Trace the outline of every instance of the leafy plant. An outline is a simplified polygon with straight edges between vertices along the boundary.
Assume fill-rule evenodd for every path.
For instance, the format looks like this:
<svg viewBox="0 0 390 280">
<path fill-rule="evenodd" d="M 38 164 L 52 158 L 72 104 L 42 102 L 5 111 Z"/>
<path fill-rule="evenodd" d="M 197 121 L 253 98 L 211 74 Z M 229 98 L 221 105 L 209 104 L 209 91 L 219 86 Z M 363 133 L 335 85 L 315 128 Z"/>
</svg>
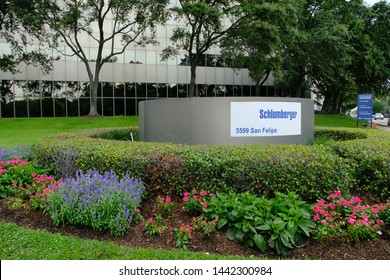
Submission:
<svg viewBox="0 0 390 280">
<path fill-rule="evenodd" d="M 385 203 L 381 204 L 376 206 L 378 207 L 373 206 L 373 211 L 378 211 L 379 217 L 384 221 L 385 225 L 390 226 L 390 201 L 386 202 L 388 203 Z M 378 208 L 379 206 L 379 210 Z"/>
<path fill-rule="evenodd" d="M 204 190 L 198 191 L 194 189 L 190 192 L 184 192 L 183 197 L 183 199 L 186 211 L 194 215 L 198 215 L 201 214 L 203 209 L 208 207 L 207 201 L 208 197 L 208 196 L 212 196 L 215 194 L 209 194 L 205 191 Z"/>
<path fill-rule="evenodd" d="M 293 193 L 285 194 L 277 193 L 275 198 L 271 199 L 256 196 L 246 192 L 241 194 L 227 193 L 229 194 L 218 193 L 209 200 L 209 207 L 204 210 L 205 215 L 212 218 L 219 217 L 218 228 L 227 228 L 227 237 L 232 240 L 237 240 L 249 247 L 255 246 L 263 252 L 271 248 L 276 250 L 278 254 L 286 255 L 289 249 L 298 246 L 298 242 L 303 235 L 309 236 L 315 225 L 311 220 L 309 204 L 299 200 L 297 195 Z"/>
<path fill-rule="evenodd" d="M 172 234 L 176 241 L 176 246 L 177 248 L 181 248 L 185 250 L 187 249 L 190 242 L 192 238 L 192 234 L 193 230 L 192 226 L 187 224 L 183 224 L 178 228 L 173 229 Z"/>
<path fill-rule="evenodd" d="M 216 232 L 217 222 L 218 222 L 218 218 L 217 218 L 213 220 L 208 220 L 207 217 L 193 217 L 191 223 L 192 226 L 195 231 L 199 231 L 203 236 L 209 237 Z"/>
<path fill-rule="evenodd" d="M 152 216 L 145 221 L 142 221 L 141 224 L 142 225 L 144 226 L 144 230 L 148 235 L 155 236 L 159 236 L 168 228 L 165 226 L 159 226 L 153 218 Z"/>
<path fill-rule="evenodd" d="M 111 172 L 107 172 L 103 175 L 96 171 L 89 170 L 86 174 L 78 172 L 76 178 L 68 178 L 64 179 L 64 185 L 57 189 L 48 197 L 45 211 L 51 218 L 56 226 L 65 223 L 76 225 L 90 226 L 96 231 L 107 230 L 113 235 L 118 236 L 123 235 L 130 226 L 136 211 L 136 209 L 141 200 L 142 194 L 145 188 L 141 180 L 132 178 L 128 174 L 119 180 L 118 176 Z"/>
<path fill-rule="evenodd" d="M 163 197 L 159 195 L 157 198 L 157 201 L 159 210 L 165 214 L 171 212 L 173 208 L 173 203 L 171 197 L 168 196 L 164 197 Z"/>
</svg>

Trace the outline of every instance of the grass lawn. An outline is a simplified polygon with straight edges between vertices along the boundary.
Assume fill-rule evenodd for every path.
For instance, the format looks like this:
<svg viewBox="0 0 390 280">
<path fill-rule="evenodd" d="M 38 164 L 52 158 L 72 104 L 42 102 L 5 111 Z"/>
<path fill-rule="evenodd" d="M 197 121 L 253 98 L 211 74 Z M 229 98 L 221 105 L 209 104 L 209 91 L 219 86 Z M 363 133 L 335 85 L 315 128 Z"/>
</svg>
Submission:
<svg viewBox="0 0 390 280">
<path fill-rule="evenodd" d="M 31 145 L 36 141 L 42 137 L 59 133 L 95 128 L 112 127 L 119 127 L 138 126 L 138 117 L 132 116 L 128 117 L 109 117 L 95 118 L 79 117 L 57 118 L 0 118 L 0 125 L 1 130 L 0 137 L 0 147 L 6 147 L 11 148 L 20 145 Z M 315 126 L 338 127 L 356 127 L 356 119 L 343 115 L 327 115 L 315 114 Z"/>
<path fill-rule="evenodd" d="M 0 222 L 0 234 L 1 238 L 0 247 L 0 259 L 3 260 L 96 260 L 146 260 L 150 259 L 157 260 L 199 260 L 244 259 L 239 257 L 200 253 L 188 252 L 181 250 L 158 250 L 142 248 L 131 248 L 117 245 L 112 242 L 92 240 L 85 240 L 75 237 L 70 237 L 38 230 L 31 230 L 11 224 Z"/>
<path fill-rule="evenodd" d="M 119 127 L 138 126 L 138 117 L 124 117 L 107 117 L 95 118 L 79 117 L 57 118 L 0 118 L 0 147 L 6 147 L 11 148 L 20 145 L 31 145 L 36 141 L 42 137 L 59 133 L 95 128 L 114 127 Z"/>
<path fill-rule="evenodd" d="M 316 114 L 315 117 L 315 126 L 330 127 L 343 127 L 356 128 L 357 126 L 357 120 L 347 115 L 334 115 Z M 361 127 L 361 123 L 359 123 L 359 127 Z"/>
</svg>

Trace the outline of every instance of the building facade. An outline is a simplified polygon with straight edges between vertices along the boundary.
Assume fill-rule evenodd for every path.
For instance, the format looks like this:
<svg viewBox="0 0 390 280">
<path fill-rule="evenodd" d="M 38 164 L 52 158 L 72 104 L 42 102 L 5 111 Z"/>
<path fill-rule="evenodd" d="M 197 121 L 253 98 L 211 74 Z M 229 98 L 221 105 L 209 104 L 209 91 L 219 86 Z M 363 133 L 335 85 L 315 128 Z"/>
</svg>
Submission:
<svg viewBox="0 0 390 280">
<path fill-rule="evenodd" d="M 123 54 L 117 56 L 103 66 L 100 76 L 100 84 L 98 92 L 98 106 L 99 114 L 106 116 L 129 115 L 138 115 L 138 102 L 145 100 L 167 98 L 184 98 L 188 96 L 188 87 L 190 79 L 190 71 L 186 56 L 184 51 L 177 56 L 166 61 L 161 60 L 162 50 L 171 44 L 169 39 L 173 33 L 174 28 L 180 23 L 170 18 L 165 25 L 157 27 L 156 38 L 159 44 L 143 46 L 132 44 L 127 47 Z M 27 48 L 43 48 L 53 60 L 53 71 L 47 74 L 42 73 L 40 67 L 23 64 L 19 66 L 19 72 L 14 74 L 10 73 L 0 72 L 1 83 L 0 88 L 0 117 L 42 117 L 77 116 L 87 115 L 89 111 L 89 80 L 84 63 L 74 56 L 68 46 L 63 45 L 58 49 L 50 49 L 37 43 Z M 219 49 L 215 47 L 210 49 L 202 58 L 197 68 L 196 88 L 198 97 L 239 96 L 255 96 L 255 86 L 249 75 L 248 69 L 234 69 L 232 65 L 221 58 Z M 273 86 L 273 79 L 271 75 L 264 85 L 261 91 L 261 96 L 289 96 L 289 92 L 276 92 Z M 86 35 L 81 45 L 89 54 L 92 64 L 97 52 L 96 43 Z M 7 42 L 0 37 L 0 52 L 5 53 L 10 51 Z M 112 22 L 108 21 L 105 27 L 108 31 Z"/>
</svg>

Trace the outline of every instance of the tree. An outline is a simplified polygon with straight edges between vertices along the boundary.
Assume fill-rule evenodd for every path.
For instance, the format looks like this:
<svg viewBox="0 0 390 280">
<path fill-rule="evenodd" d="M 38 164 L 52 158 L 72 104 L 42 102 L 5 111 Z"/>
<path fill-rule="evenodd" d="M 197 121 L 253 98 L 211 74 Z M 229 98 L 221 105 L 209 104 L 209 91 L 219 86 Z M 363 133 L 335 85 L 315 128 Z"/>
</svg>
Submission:
<svg viewBox="0 0 390 280">
<path fill-rule="evenodd" d="M 150 31 L 150 35 L 146 35 L 148 30 L 152 30 L 159 23 L 165 19 L 165 10 L 168 0 L 153 0 L 147 1 L 139 0 L 33 0 L 34 4 L 34 13 L 47 27 L 48 37 L 52 38 L 50 45 L 64 55 L 69 55 L 58 48 L 62 43 L 69 47 L 73 55 L 77 56 L 84 64 L 90 81 L 90 109 L 89 116 L 97 116 L 97 94 L 101 69 L 106 63 L 114 62 L 117 56 L 124 53 L 125 49 L 132 43 L 143 45 L 151 43 L 157 43 L 154 39 L 154 32 Z M 85 37 L 96 45 L 96 55 L 90 55 L 88 51 L 89 47 L 85 47 Z"/>
<path fill-rule="evenodd" d="M 264 83 L 268 78 L 272 71 L 274 74 L 280 71 L 281 61 L 280 49 L 284 38 L 288 32 L 291 32 L 292 23 L 294 22 L 296 10 L 291 1 L 287 0 L 268 0 L 256 1 L 251 0 L 247 1 L 241 1 L 241 10 L 245 15 L 237 28 L 230 30 L 222 42 L 223 55 L 234 61 L 234 68 L 248 68 L 250 76 L 255 83 L 256 87 L 256 95 L 259 96 L 261 88 Z"/>
<path fill-rule="evenodd" d="M 44 35 L 43 33 L 42 22 L 33 20 L 28 16 L 34 4 L 30 1 L 22 0 L 0 0 L 0 37 L 6 40 L 9 44 L 9 52 L 3 53 L 0 54 L 0 70 L 13 73 L 18 72 L 18 66 L 22 61 L 28 64 L 41 65 L 42 67 L 42 71 L 46 73 L 52 69 L 51 59 L 45 54 L 44 50 L 40 49 L 26 51 L 26 47 L 33 43 L 27 35 L 34 33 L 38 39 L 43 40 Z M 22 12 L 24 11 L 28 11 L 28 13 Z"/>
<path fill-rule="evenodd" d="M 366 31 L 376 49 L 373 53 L 373 61 L 374 71 L 367 72 L 357 66 L 355 70 L 360 70 L 363 75 L 361 84 L 363 88 L 369 89 L 374 91 L 376 97 L 381 96 L 390 96 L 390 4 L 385 1 L 381 1 L 374 4 L 371 8 L 371 12 L 366 20 Z"/>
<path fill-rule="evenodd" d="M 381 2 L 373 6 L 378 11 L 374 12 L 361 0 L 337 1 L 313 0 L 305 0 L 300 4 L 301 10 L 296 32 L 291 33 L 283 53 L 283 74 L 276 83 L 292 87 L 293 96 L 298 96 L 308 82 L 318 95 L 323 98 L 323 112 L 332 113 L 340 112 L 343 108 L 343 104 L 347 101 L 356 98 L 356 92 L 372 92 L 389 82 L 388 61 L 388 45 L 389 37 L 388 8 L 386 4 Z"/>
<path fill-rule="evenodd" d="M 164 60 L 170 57 L 178 55 L 179 50 L 185 50 L 189 61 L 190 69 L 189 97 L 195 96 L 196 74 L 196 68 L 203 55 L 213 46 L 218 44 L 228 31 L 237 27 L 243 15 L 239 13 L 238 4 L 241 1 L 218 0 L 178 0 L 179 5 L 169 9 L 174 16 L 183 25 L 175 28 L 170 39 L 174 45 L 164 49 L 161 58 Z"/>
</svg>

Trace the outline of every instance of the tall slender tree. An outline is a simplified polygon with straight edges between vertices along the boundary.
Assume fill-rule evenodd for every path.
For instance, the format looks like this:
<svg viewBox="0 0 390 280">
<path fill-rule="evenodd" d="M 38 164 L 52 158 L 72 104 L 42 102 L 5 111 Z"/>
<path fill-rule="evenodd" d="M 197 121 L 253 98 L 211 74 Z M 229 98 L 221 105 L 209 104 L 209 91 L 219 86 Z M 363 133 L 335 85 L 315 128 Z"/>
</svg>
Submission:
<svg viewBox="0 0 390 280">
<path fill-rule="evenodd" d="M 46 26 L 47 37 L 51 40 L 50 45 L 55 48 L 63 44 L 70 48 L 71 54 L 77 56 L 85 66 L 90 82 L 90 109 L 89 116 L 98 116 L 97 95 L 100 78 L 100 73 L 104 65 L 109 62 L 115 61 L 115 57 L 124 53 L 125 49 L 132 43 L 140 45 L 155 44 L 153 28 L 159 23 L 163 22 L 165 18 L 165 11 L 168 0 L 59 0 L 31 0 L 34 4 L 34 9 L 30 11 L 32 17 L 39 18 Z M 85 37 L 96 46 L 95 56 L 90 54 L 89 46 L 85 46 Z M 58 47 L 59 53 L 64 52 Z M 62 55 L 69 55 L 67 52 Z"/>
<path fill-rule="evenodd" d="M 213 46 L 217 45 L 229 30 L 236 28 L 243 17 L 238 8 L 240 1 L 218 0 L 178 0 L 178 5 L 170 9 L 171 14 L 183 25 L 175 28 L 170 39 L 173 45 L 166 48 L 163 52 L 161 58 L 164 60 L 170 57 L 178 55 L 180 50 L 186 51 L 190 68 L 189 98 L 196 95 L 195 89 L 196 83 L 196 69 L 202 56 Z"/>
</svg>

